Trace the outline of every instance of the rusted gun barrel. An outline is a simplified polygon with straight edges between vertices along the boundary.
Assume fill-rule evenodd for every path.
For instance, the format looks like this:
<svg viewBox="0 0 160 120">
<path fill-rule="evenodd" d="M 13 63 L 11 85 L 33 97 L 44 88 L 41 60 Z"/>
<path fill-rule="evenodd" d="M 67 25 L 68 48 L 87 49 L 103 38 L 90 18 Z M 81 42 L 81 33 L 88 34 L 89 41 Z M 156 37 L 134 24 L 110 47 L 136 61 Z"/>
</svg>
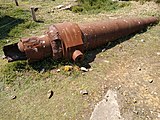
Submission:
<svg viewBox="0 0 160 120">
<path fill-rule="evenodd" d="M 122 19 L 110 20 L 103 22 L 99 22 L 77 25 L 79 24 L 68 22 L 60 23 L 53 25 L 50 26 L 48 31 L 46 34 L 39 37 L 22 38 L 18 43 L 13 44 L 5 46 L 3 48 L 4 53 L 9 62 L 15 61 L 18 60 L 24 60 L 28 59 L 30 63 L 31 62 L 38 61 L 50 56 L 55 60 L 62 58 L 69 60 L 78 61 L 84 60 L 83 59 L 83 55 L 84 51 L 90 50 L 106 44 L 107 42 L 115 40 L 121 37 L 129 35 L 129 34 L 137 32 L 145 28 L 149 25 L 158 22 L 158 19 L 154 17 L 150 17 L 148 18 L 142 18 Z"/>
</svg>

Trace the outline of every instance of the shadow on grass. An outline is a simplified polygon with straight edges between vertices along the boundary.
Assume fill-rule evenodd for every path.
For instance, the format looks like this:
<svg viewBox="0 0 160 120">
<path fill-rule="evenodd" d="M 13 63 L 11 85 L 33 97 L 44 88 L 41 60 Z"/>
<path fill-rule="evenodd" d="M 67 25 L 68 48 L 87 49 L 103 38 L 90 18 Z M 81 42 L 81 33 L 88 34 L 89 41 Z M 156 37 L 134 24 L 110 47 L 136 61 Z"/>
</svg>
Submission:
<svg viewBox="0 0 160 120">
<path fill-rule="evenodd" d="M 38 72 L 44 72 L 54 69 L 58 68 L 60 66 L 69 65 L 73 65 L 73 63 L 69 61 L 61 60 L 63 59 L 58 60 L 54 60 L 50 57 L 48 58 L 47 58 L 43 60 L 28 64 L 31 66 L 29 67 L 31 67 Z"/>
<path fill-rule="evenodd" d="M 23 23 L 25 21 L 23 19 L 19 19 L 8 16 L 2 16 L 4 17 L 0 17 L 0 40 L 5 38 L 8 37 L 9 32 L 16 26 L 19 24 Z"/>
<path fill-rule="evenodd" d="M 42 20 L 38 20 L 35 22 L 40 23 L 44 23 L 44 21 Z"/>
</svg>

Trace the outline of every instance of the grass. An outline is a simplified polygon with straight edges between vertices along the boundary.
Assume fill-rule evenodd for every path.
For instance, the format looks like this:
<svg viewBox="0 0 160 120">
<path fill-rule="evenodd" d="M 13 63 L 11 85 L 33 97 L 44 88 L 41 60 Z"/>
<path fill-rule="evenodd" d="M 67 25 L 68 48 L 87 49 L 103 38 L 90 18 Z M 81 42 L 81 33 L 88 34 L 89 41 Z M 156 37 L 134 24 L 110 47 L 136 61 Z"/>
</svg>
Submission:
<svg viewBox="0 0 160 120">
<path fill-rule="evenodd" d="M 31 16 L 30 11 L 21 7 L 14 7 L 16 6 L 10 3 L 9 3 L 7 4 L 0 4 L 0 25 L 0 46 L 1 50 L 0 54 L 2 51 L 2 46 L 6 44 L 9 44 L 17 42 L 17 39 L 26 35 L 28 30 L 34 30 L 35 28 L 35 27 L 39 26 L 39 24 L 31 20 Z M 2 74 L 0 78 L 0 82 L 4 81 L 4 84 L 9 84 L 14 85 L 18 83 L 16 82 L 15 84 L 15 81 L 19 79 L 23 73 L 28 71 L 28 67 L 26 62 L 21 62 L 22 61 L 13 63 L 6 64 L 5 63 L 2 70 L 2 66 L 0 69 Z"/>
<path fill-rule="evenodd" d="M 115 2 L 117 1 L 113 2 L 112 0 L 78 0 L 79 4 L 79 6 L 77 6 L 73 7 L 72 11 L 78 13 L 76 12 L 89 13 L 100 13 L 102 11 L 109 11 L 114 10 L 125 7 L 125 6 L 129 6 L 129 2 Z"/>
<path fill-rule="evenodd" d="M 0 115 L 2 120 L 13 119 L 61 119 L 59 120 L 68 119 L 89 119 L 92 110 L 97 101 L 99 101 L 102 95 L 103 95 L 102 90 L 106 91 L 109 88 L 113 88 L 119 84 L 120 82 L 117 77 L 120 72 L 123 76 L 123 69 L 121 69 L 119 63 L 127 64 L 122 61 L 129 61 L 129 58 L 140 56 L 143 52 L 134 46 L 139 45 L 147 56 L 147 48 L 153 44 L 154 48 L 157 51 L 159 30 L 159 26 L 156 26 L 155 29 L 150 29 L 146 36 L 140 35 L 140 36 L 130 40 L 123 43 L 123 51 L 120 52 L 119 44 L 103 53 L 100 52 L 103 48 L 98 49 L 87 53 L 84 64 L 88 64 L 92 67 L 93 71 L 84 73 L 76 69 L 78 67 L 71 62 L 61 61 L 55 61 L 50 58 L 31 64 L 26 61 L 20 61 L 9 63 L 5 60 L 0 59 L 0 104 L 1 108 Z M 50 24 L 67 21 L 81 23 L 94 21 L 105 20 L 109 17 L 125 16 L 147 16 L 151 15 L 158 16 L 159 14 L 154 6 L 148 7 L 141 10 L 144 6 L 138 4 L 139 11 L 134 7 L 138 6 L 127 2 L 120 7 L 118 2 L 114 4 L 110 1 L 103 1 L 110 6 L 107 9 L 103 2 L 96 6 L 96 1 L 88 1 L 88 3 L 84 3 L 83 11 L 81 12 L 84 14 L 75 13 L 71 11 L 60 11 L 48 12 L 54 7 L 65 2 L 62 0 L 58 0 L 50 2 L 46 2 L 40 1 L 20 1 L 20 6 L 16 7 L 13 3 L 0 4 L 0 28 L 1 26 L 0 32 L 1 36 L 0 41 L 0 55 L 3 55 L 2 49 L 3 45 L 10 44 L 18 41 L 22 37 L 28 37 L 36 35 L 42 35 L 44 30 L 45 32 Z M 38 19 L 44 20 L 44 23 L 36 23 L 32 21 L 29 9 L 31 5 L 35 5 L 40 6 L 37 15 Z M 47 98 L 47 91 L 50 89 L 54 91 L 54 96 L 50 99 Z M 71 65 L 74 69 L 70 71 L 64 71 L 64 65 Z M 80 94 L 80 90 L 85 90 L 89 92 L 89 96 L 84 96 Z M 148 46 L 144 45 L 137 40 L 144 39 L 148 42 Z M 9 99 L 11 95 L 16 95 L 17 99 L 13 100 Z M 95 61 L 90 63 L 88 59 L 94 58 L 96 57 Z M 110 63 L 104 63 L 103 60 L 108 60 Z M 55 71 L 59 68 L 60 72 Z M 125 78 L 122 82 L 126 83 Z M 153 48 L 150 48 L 153 53 Z M 97 55 L 94 56 L 94 51 Z M 106 84 L 108 88 L 104 87 Z M 129 72 L 129 69 L 125 71 Z M 153 33 L 154 39 L 152 36 Z M 146 10 L 150 9 L 150 11 Z M 128 11 L 130 11 L 130 15 Z"/>
<path fill-rule="evenodd" d="M 21 7 L 14 7 L 16 6 L 10 3 L 9 3 L 7 4 L 0 4 L 0 50 L 1 48 L 0 54 L 2 54 L 2 46 L 8 43 L 10 44 L 16 42 L 17 42 L 20 37 L 23 37 L 29 33 L 28 31 L 36 29 L 34 28 L 40 25 L 39 24 L 35 22 L 32 21 L 30 11 Z"/>
</svg>

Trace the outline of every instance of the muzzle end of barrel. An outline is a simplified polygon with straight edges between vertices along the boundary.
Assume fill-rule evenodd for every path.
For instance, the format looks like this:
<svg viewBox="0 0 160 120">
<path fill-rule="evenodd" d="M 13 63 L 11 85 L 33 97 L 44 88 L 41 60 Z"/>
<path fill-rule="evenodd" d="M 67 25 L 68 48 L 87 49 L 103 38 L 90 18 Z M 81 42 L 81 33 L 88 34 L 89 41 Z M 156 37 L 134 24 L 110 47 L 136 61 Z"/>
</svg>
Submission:
<svg viewBox="0 0 160 120">
<path fill-rule="evenodd" d="M 7 57 L 5 57 L 8 61 L 9 62 L 17 61 L 18 60 L 27 60 L 27 58 L 25 54 L 25 53 L 20 50 L 19 49 L 18 43 L 14 43 L 14 44 L 4 46 L 3 49 L 4 55 Z"/>
</svg>

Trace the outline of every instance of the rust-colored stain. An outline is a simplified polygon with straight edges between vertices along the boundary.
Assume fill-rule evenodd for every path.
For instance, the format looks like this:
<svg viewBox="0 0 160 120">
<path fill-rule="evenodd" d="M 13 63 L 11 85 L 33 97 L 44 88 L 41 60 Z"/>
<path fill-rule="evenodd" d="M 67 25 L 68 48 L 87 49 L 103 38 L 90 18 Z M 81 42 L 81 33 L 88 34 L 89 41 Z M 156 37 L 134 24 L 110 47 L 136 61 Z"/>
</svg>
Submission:
<svg viewBox="0 0 160 120">
<path fill-rule="evenodd" d="M 154 17 L 151 17 L 147 18 L 141 18 L 121 19 L 111 20 L 99 22 L 83 24 L 77 25 L 79 24 L 67 22 L 55 24 L 50 26 L 48 32 L 44 35 L 37 37 L 24 38 L 20 40 L 20 42 L 13 44 L 5 46 L 3 48 L 4 53 L 9 62 L 11 62 L 17 60 L 24 60 L 28 59 L 31 62 L 41 60 L 47 57 L 51 56 L 56 60 L 62 58 L 75 61 L 79 61 L 83 60 L 83 52 L 92 49 L 96 48 L 105 44 L 110 41 L 112 41 L 124 36 L 137 32 L 145 28 L 149 25 L 158 22 L 158 19 Z"/>
</svg>

